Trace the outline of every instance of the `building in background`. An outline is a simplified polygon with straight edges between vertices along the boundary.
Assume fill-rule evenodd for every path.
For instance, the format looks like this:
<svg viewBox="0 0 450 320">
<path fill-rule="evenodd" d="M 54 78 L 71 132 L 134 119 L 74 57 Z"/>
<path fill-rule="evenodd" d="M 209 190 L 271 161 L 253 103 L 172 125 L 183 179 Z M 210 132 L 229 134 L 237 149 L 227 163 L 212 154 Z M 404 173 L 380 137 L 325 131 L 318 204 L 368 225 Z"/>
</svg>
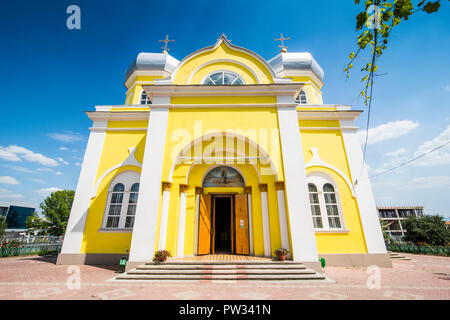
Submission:
<svg viewBox="0 0 450 320">
<path fill-rule="evenodd" d="M 25 222 L 28 217 L 34 213 L 35 208 L 18 205 L 6 202 L 0 202 L 0 215 L 6 217 L 7 225 L 6 233 L 17 233 L 25 231 L 27 228 Z"/>
<path fill-rule="evenodd" d="M 387 225 L 386 230 L 390 235 L 394 239 L 399 240 L 405 236 L 406 230 L 402 224 L 403 221 L 408 217 L 412 215 L 419 217 L 423 217 L 423 206 L 391 206 L 389 207 L 377 207 L 379 217 L 380 221 L 385 221 Z"/>
</svg>

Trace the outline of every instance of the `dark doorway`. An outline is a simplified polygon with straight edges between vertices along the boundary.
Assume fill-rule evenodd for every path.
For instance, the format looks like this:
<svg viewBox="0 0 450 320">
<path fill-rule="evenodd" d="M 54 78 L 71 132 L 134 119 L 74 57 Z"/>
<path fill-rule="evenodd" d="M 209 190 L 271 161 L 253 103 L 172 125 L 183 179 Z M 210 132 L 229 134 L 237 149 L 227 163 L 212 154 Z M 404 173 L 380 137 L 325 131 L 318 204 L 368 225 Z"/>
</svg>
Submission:
<svg viewBox="0 0 450 320">
<path fill-rule="evenodd" d="M 215 196 L 214 199 L 214 243 L 214 253 L 232 253 L 232 230 L 231 226 L 232 216 L 232 197 L 219 197 Z"/>
</svg>

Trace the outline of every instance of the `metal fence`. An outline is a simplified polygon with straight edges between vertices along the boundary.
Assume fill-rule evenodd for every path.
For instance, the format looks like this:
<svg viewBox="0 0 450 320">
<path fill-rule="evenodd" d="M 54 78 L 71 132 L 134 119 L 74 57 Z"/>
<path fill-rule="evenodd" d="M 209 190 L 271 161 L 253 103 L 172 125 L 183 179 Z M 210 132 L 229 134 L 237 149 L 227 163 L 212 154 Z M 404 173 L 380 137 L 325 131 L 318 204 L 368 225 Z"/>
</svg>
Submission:
<svg viewBox="0 0 450 320">
<path fill-rule="evenodd" d="M 446 256 L 450 256 L 450 246 L 436 246 L 422 245 L 418 245 L 407 243 L 386 243 L 386 249 L 391 251 L 398 252 L 403 252 L 408 253 L 437 255 Z"/>
<path fill-rule="evenodd" d="M 11 239 L 11 238 L 5 239 L 7 238 L 0 239 L 0 257 L 22 256 L 31 255 L 41 255 L 53 253 L 59 253 L 61 249 L 62 245 L 62 237 L 38 236 L 25 236 L 23 237 L 15 238 Z"/>
</svg>

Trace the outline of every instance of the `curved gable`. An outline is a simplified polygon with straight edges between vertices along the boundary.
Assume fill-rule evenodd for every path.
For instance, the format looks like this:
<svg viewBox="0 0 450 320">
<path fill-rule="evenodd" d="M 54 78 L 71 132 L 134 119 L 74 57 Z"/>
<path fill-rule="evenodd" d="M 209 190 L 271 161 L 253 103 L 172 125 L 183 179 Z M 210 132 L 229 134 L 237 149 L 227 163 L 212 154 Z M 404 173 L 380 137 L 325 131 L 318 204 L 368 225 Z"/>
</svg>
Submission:
<svg viewBox="0 0 450 320">
<path fill-rule="evenodd" d="M 183 85 L 190 84 L 201 84 L 204 78 L 215 71 L 230 71 L 240 76 L 244 80 L 245 84 L 264 84 L 273 83 L 275 75 L 271 67 L 266 61 L 256 54 L 249 50 L 232 45 L 225 36 L 221 36 L 215 45 L 197 51 L 184 58 L 173 73 L 171 78 L 173 84 Z"/>
</svg>

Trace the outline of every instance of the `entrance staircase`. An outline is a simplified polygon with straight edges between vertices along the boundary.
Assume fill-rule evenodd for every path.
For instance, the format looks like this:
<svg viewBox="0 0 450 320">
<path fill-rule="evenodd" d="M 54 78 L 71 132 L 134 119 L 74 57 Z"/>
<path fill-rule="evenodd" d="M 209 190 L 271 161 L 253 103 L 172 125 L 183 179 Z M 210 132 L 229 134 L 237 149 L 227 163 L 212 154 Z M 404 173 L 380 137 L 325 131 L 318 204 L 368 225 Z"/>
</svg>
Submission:
<svg viewBox="0 0 450 320">
<path fill-rule="evenodd" d="M 313 270 L 308 268 L 302 264 L 290 261 L 238 261 L 169 261 L 159 264 L 151 262 L 141 265 L 123 274 L 117 276 L 114 280 L 151 280 L 155 281 L 176 280 L 180 281 L 193 280 L 220 280 L 225 281 L 229 280 L 266 281 L 293 281 L 316 280 L 328 281 L 323 275 Z"/>
</svg>

